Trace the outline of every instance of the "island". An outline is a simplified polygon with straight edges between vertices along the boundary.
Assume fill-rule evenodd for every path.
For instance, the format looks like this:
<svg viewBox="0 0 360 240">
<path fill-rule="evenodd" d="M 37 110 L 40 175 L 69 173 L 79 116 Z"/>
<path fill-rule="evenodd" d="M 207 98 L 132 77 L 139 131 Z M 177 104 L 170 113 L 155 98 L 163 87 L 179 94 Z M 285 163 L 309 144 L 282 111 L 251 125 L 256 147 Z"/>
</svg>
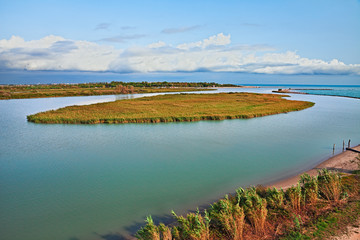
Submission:
<svg viewBox="0 0 360 240">
<path fill-rule="evenodd" d="M 176 122 L 209 120 L 244 119 L 301 110 L 308 108 L 315 104 L 311 102 L 290 100 L 283 98 L 287 95 L 264 94 L 252 93 L 229 93 L 199 94 L 170 94 L 139 98 L 114 101 L 110 102 L 79 106 L 71 106 L 39 113 L 27 116 L 28 121 L 38 123 L 88 124 L 111 123 L 147 123 Z"/>
</svg>

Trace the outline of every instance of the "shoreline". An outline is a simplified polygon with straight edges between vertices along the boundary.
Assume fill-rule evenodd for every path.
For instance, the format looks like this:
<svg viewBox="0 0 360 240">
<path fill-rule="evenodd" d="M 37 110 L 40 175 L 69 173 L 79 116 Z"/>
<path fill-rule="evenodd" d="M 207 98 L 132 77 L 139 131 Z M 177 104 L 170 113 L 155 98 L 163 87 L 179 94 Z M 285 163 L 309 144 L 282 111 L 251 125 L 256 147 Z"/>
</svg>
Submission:
<svg viewBox="0 0 360 240">
<path fill-rule="evenodd" d="M 340 97 L 356 99 L 360 99 L 359 97 L 346 96 L 340 95 L 335 95 L 319 94 L 308 93 L 302 92 L 292 91 L 288 89 L 284 89 L 280 91 L 276 90 L 272 91 L 273 93 L 288 94 L 295 94 L 308 95 L 325 96 Z M 299 90 L 297 89 L 292 89 L 295 90 Z M 330 89 L 325 89 L 328 90 Z M 304 90 L 306 90 L 305 88 Z"/>
<path fill-rule="evenodd" d="M 242 85 L 240 86 L 226 87 L 210 87 L 210 89 L 217 89 L 232 88 L 262 88 L 259 86 L 250 86 Z"/>
<path fill-rule="evenodd" d="M 78 83 L 70 84 L 66 83 L 46 84 L 6 84 L 4 85 L 0 84 L 0 100 L 15 99 L 41 98 L 56 97 L 87 96 L 108 95 L 140 93 L 152 93 L 175 92 L 210 91 L 217 87 L 237 87 L 237 85 L 231 84 L 221 84 L 213 82 L 210 83 L 206 82 L 173 82 L 169 83 L 165 81 L 161 82 L 129 82 L 114 81 L 110 82 L 98 82 Z"/>
<path fill-rule="evenodd" d="M 351 172 L 358 169 L 358 164 L 354 159 L 358 156 L 360 156 L 360 153 L 354 152 L 350 150 L 346 150 L 333 156 L 322 162 L 313 168 L 301 173 L 294 176 L 283 179 L 270 184 L 266 184 L 265 187 L 272 187 L 286 189 L 292 186 L 297 184 L 300 179 L 300 176 L 305 173 L 309 174 L 311 176 L 317 175 L 318 170 L 325 168 L 331 170 L 335 170 L 341 173 L 347 174 L 351 174 Z M 360 239 L 360 221 L 356 221 L 357 225 L 349 223 L 346 231 L 340 234 L 335 235 L 332 239 L 341 240 L 353 240 Z M 360 152 L 360 144 L 351 148 L 356 150 Z"/>
<path fill-rule="evenodd" d="M 16 97 L 5 97 L 1 96 L 1 88 L 0 91 L 0 101 L 3 100 L 7 100 L 28 99 L 51 98 L 72 97 L 81 97 L 102 96 L 124 95 L 139 94 L 160 93 L 174 93 L 199 92 L 214 91 L 217 89 L 215 88 L 205 87 L 199 88 L 187 87 L 189 88 L 183 87 L 185 88 L 173 87 L 175 88 L 170 88 L 146 89 L 146 91 L 142 92 L 140 92 L 144 90 L 125 93 L 106 92 L 96 93 L 74 93 L 72 94 L 62 93 L 51 95 L 42 94 L 38 95 L 14 96 Z"/>
<path fill-rule="evenodd" d="M 265 184 L 265 187 L 272 187 L 281 188 L 285 189 L 297 184 L 300 179 L 300 176 L 305 173 L 309 174 L 311 176 L 315 176 L 320 169 L 326 168 L 330 170 L 334 170 L 338 171 L 342 173 L 348 174 L 357 169 L 357 163 L 352 161 L 360 154 L 349 150 L 346 150 L 342 152 L 329 158 L 310 169 L 294 176 L 288 177 L 271 183 Z M 360 144 L 351 148 L 360 151 Z"/>
</svg>

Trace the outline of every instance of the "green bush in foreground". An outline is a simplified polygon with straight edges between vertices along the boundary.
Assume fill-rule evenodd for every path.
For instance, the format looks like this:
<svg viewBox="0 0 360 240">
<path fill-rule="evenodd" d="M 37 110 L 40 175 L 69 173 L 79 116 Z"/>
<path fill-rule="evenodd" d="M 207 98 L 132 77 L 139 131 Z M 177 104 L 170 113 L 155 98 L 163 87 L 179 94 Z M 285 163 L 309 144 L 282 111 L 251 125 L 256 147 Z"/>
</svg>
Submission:
<svg viewBox="0 0 360 240">
<path fill-rule="evenodd" d="M 146 220 L 146 222 L 147 224 L 141 229 L 137 232 L 136 237 L 139 239 L 144 239 L 160 240 L 159 229 L 160 228 L 155 225 L 151 216 L 148 216 Z"/>
<path fill-rule="evenodd" d="M 237 193 L 238 204 L 244 207 L 245 213 L 247 218 L 253 227 L 257 235 L 264 235 L 265 231 L 265 223 L 268 211 L 266 207 L 267 207 L 267 203 L 266 199 L 262 198 L 256 193 L 256 189 L 253 187 L 245 190 L 241 188 L 240 188 L 236 191 Z"/>
<path fill-rule="evenodd" d="M 338 202 L 343 192 L 342 191 L 341 176 L 338 174 L 334 174 L 326 169 L 323 169 L 319 171 L 319 173 L 318 177 L 320 194 L 328 200 L 331 201 Z"/>
<path fill-rule="evenodd" d="M 137 232 L 136 237 L 143 240 L 167 240 L 174 239 L 178 240 L 185 239 L 196 240 L 219 239 L 231 239 L 235 240 L 248 239 L 318 239 L 329 234 L 328 229 L 338 223 L 339 216 L 333 217 L 331 212 L 339 213 L 338 206 L 342 206 L 348 197 L 344 189 L 352 191 L 353 195 L 359 198 L 360 180 L 356 176 L 346 177 L 345 183 L 342 182 L 342 176 L 338 173 L 324 169 L 319 171 L 317 176 L 312 177 L 307 174 L 302 175 L 298 184 L 289 188 L 285 191 L 272 188 L 251 187 L 246 189 L 239 188 L 234 196 L 226 196 L 213 204 L 203 215 L 198 211 L 194 213 L 190 213 L 183 217 L 172 213 L 177 222 L 168 227 L 163 224 L 155 225 L 150 215 L 146 220 L 146 225 Z M 311 229 L 304 233 L 304 227 Z M 357 216 L 360 209 L 355 213 L 350 214 Z M 325 216 L 330 213 L 329 217 L 323 218 L 318 217 Z"/>
<path fill-rule="evenodd" d="M 284 206 L 284 200 L 285 194 L 283 190 L 279 190 L 276 188 L 268 188 L 266 191 L 266 199 L 270 207 L 274 209 L 279 208 L 283 208 Z"/>
<path fill-rule="evenodd" d="M 295 213 L 296 212 L 300 212 L 301 210 L 301 205 L 302 193 L 300 183 L 299 183 L 295 186 L 293 186 L 287 189 L 286 192 L 287 199 L 289 204 Z"/>
<path fill-rule="evenodd" d="M 304 200 L 306 203 L 314 205 L 317 203 L 318 199 L 319 191 L 319 187 L 318 176 L 311 177 L 311 176 L 305 173 L 301 177 L 300 182 L 303 186 L 303 195 L 305 199 Z"/>
<path fill-rule="evenodd" d="M 200 214 L 199 210 L 195 213 L 188 213 L 185 219 L 183 216 L 177 216 L 175 212 L 173 210 L 172 214 L 176 219 L 178 223 L 178 226 L 174 227 L 176 232 L 175 239 L 179 239 L 200 240 L 205 240 L 210 239 L 210 231 L 209 229 L 210 219 L 209 215 L 205 209 L 204 216 L 204 217 Z"/>
<path fill-rule="evenodd" d="M 210 215 L 214 228 L 219 229 L 219 235 L 227 238 L 237 240 L 241 240 L 243 235 L 243 230 L 245 222 L 245 215 L 243 209 L 239 206 L 238 202 L 235 202 L 229 199 L 230 198 L 226 195 L 224 199 L 222 199 L 215 203 L 211 206 Z"/>
</svg>

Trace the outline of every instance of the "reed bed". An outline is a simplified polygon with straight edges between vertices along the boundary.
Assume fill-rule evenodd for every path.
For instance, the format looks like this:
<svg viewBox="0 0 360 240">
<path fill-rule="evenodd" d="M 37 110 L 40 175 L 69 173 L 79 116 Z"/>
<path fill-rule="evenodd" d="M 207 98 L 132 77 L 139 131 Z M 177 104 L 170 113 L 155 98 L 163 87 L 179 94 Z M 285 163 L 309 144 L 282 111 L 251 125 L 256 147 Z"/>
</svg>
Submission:
<svg viewBox="0 0 360 240">
<path fill-rule="evenodd" d="M 72 106 L 40 113 L 28 116 L 28 121 L 38 123 L 56 123 L 79 124 L 120 123 L 150 123 L 196 121 L 205 120 L 220 120 L 259 117 L 269 115 L 301 110 L 313 106 L 313 102 L 294 101 L 281 98 L 285 95 L 260 94 L 252 93 L 220 93 L 218 94 L 183 94 L 163 95 L 133 99 L 124 100 L 120 100 L 113 102 L 101 103 L 83 106 Z"/>
<path fill-rule="evenodd" d="M 284 191 L 273 188 L 253 187 L 245 189 L 239 188 L 234 196 L 228 195 L 213 204 L 202 215 L 198 209 L 195 213 L 188 213 L 185 217 L 177 215 L 173 212 L 176 222 L 168 226 L 161 224 L 157 226 L 148 216 L 145 226 L 138 231 L 136 238 L 143 240 L 151 240 L 170 239 L 181 240 L 185 239 L 198 240 L 204 240 L 227 239 L 231 240 L 254 239 L 325 239 L 337 229 L 348 224 L 350 218 L 353 222 L 360 217 L 360 175 L 343 176 L 337 172 L 332 172 L 325 169 L 319 171 L 317 176 L 311 177 L 306 174 L 302 175 L 298 184 Z"/>
<path fill-rule="evenodd" d="M 8 85 L 0 85 L 0 100 L 13 99 L 39 98 L 60 97 L 83 96 L 110 95 L 122 94 L 145 93 L 179 92 L 206 91 L 215 90 L 203 87 L 154 87 L 150 85 L 141 87 L 135 87 L 131 85 L 123 86 L 125 85 L 112 85 L 106 84 L 102 85 L 96 84 L 55 84 L 53 85 L 14 85 L 16 86 Z"/>
</svg>

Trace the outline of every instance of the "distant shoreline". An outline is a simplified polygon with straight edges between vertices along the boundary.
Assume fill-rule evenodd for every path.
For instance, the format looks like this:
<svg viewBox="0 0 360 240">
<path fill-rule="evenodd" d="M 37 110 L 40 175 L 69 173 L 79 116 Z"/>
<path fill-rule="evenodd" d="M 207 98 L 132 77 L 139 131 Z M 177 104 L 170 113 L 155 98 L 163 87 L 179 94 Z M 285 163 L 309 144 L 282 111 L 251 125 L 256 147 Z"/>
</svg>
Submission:
<svg viewBox="0 0 360 240">
<path fill-rule="evenodd" d="M 210 91 L 217 87 L 242 87 L 232 84 L 220 84 L 213 82 L 144 82 L 124 82 L 114 81 L 109 83 L 107 82 L 86 83 L 76 84 L 34 84 L 0 85 L 0 100 L 17 99 L 39 98 L 60 97 L 87 96 L 107 95 L 143 93 L 153 93 L 176 92 L 205 91 Z"/>
<path fill-rule="evenodd" d="M 360 99 L 359 97 L 355 97 L 342 95 L 336 95 L 320 94 L 309 93 L 293 91 L 294 90 L 309 90 L 307 89 L 281 89 L 272 91 L 274 93 L 279 93 L 283 94 L 285 93 L 296 94 L 311 95 L 326 96 L 341 97 L 357 99 Z M 323 90 L 332 90 L 330 89 L 320 89 Z M 310 90 L 314 90 L 316 89 L 312 89 Z"/>
<path fill-rule="evenodd" d="M 260 88 L 260 86 L 249 86 L 243 85 L 241 86 L 227 87 L 216 87 L 213 89 L 217 89 L 220 88 L 218 89 L 231 88 Z M 211 87 L 210 89 L 212 89 Z"/>
</svg>

